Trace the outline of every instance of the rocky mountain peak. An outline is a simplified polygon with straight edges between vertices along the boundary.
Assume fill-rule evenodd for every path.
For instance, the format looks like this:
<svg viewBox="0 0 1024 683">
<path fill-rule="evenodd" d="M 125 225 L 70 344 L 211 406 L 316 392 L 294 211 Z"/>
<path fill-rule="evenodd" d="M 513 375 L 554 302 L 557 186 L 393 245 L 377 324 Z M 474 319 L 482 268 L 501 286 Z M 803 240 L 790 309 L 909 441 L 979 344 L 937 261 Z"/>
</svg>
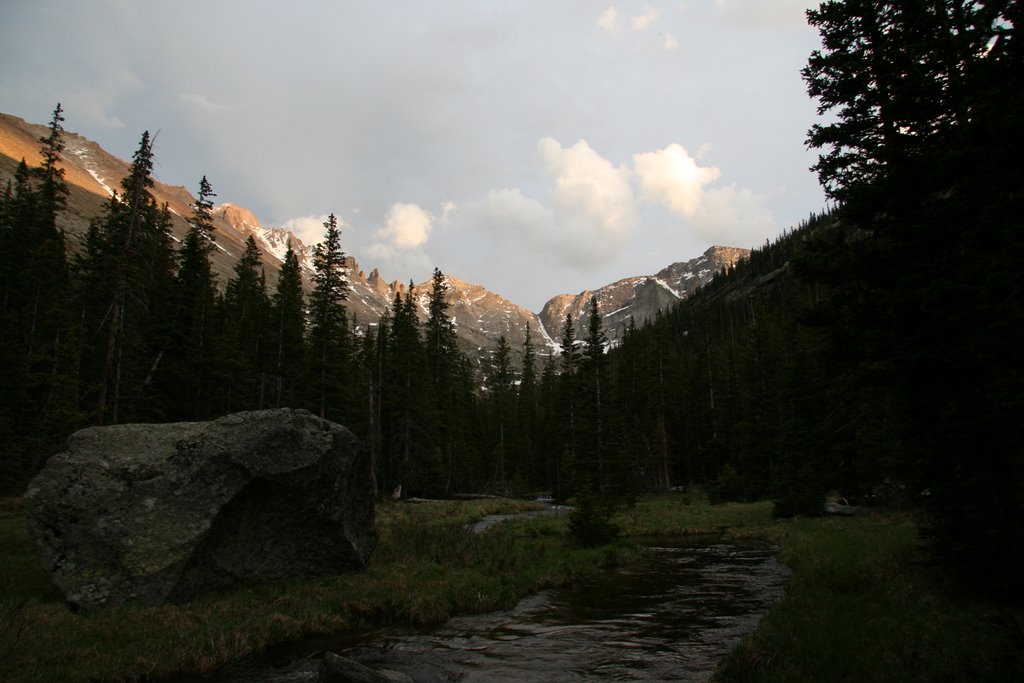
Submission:
<svg viewBox="0 0 1024 683">
<path fill-rule="evenodd" d="M 654 275 L 626 278 L 592 291 L 586 290 L 575 295 L 565 294 L 555 296 L 546 303 L 538 317 L 549 335 L 560 341 L 566 315 L 572 316 L 578 338 L 585 334 L 586 320 L 589 315 L 591 298 L 596 297 L 607 335 L 614 345 L 623 336 L 632 319 L 639 325 L 689 296 L 700 286 L 706 283 L 725 267 L 730 267 L 750 254 L 748 249 L 719 246 L 712 246 L 697 258 L 671 264 Z"/>
<path fill-rule="evenodd" d="M 214 216 L 222 219 L 234 228 L 240 232 L 251 231 L 262 226 L 259 221 L 253 213 L 247 209 L 230 203 L 224 203 L 214 207 L 213 212 Z"/>
<path fill-rule="evenodd" d="M 616 342 L 632 317 L 638 324 L 675 304 L 723 269 L 750 254 L 747 250 L 714 245 L 697 258 L 669 265 L 654 275 L 627 278 L 594 290 L 553 296 L 538 315 L 478 285 L 447 276 L 450 309 L 463 350 L 484 362 L 502 335 L 520 358 L 528 328 L 539 356 L 557 350 L 565 315 L 571 314 L 577 326 L 577 336 L 582 336 L 591 297 L 596 295 L 609 339 Z M 59 219 L 73 250 L 78 248 L 92 218 L 103 213 L 105 205 L 128 171 L 129 163 L 111 155 L 94 142 L 68 131 L 64 165 L 71 192 L 66 210 Z M 305 285 L 310 288 L 313 249 L 284 227 L 265 227 L 249 209 L 225 202 L 213 208 L 216 247 L 210 258 L 221 287 L 228 281 L 249 236 L 253 236 L 262 253 L 269 287 L 274 287 L 289 241 L 299 258 Z M 347 309 L 360 327 L 372 327 L 390 308 L 396 294 L 406 295 L 408 283 L 398 280 L 387 282 L 376 267 L 366 276 L 353 255 L 345 262 L 350 288 Z M 30 165 L 39 165 L 38 140 L 48 132 L 45 126 L 28 123 L 17 117 L 0 114 L 0 183 L 12 178 L 18 162 L 24 157 Z M 158 202 L 168 204 L 172 214 L 172 235 L 180 242 L 188 230 L 188 221 L 195 199 L 185 187 L 156 182 L 152 191 Z M 412 286 L 421 316 L 425 319 L 431 281 Z"/>
</svg>

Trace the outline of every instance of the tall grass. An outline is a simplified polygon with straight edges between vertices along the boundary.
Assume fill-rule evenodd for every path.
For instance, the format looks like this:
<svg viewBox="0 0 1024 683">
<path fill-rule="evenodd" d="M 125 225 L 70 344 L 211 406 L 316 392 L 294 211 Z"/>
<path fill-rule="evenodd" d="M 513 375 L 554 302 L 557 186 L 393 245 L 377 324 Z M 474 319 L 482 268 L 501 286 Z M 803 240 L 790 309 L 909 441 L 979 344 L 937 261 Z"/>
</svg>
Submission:
<svg viewBox="0 0 1024 683">
<path fill-rule="evenodd" d="M 783 601 L 769 612 L 753 635 L 723 661 L 716 674 L 717 681 L 1018 681 L 1024 671 L 1024 617 L 1018 612 L 977 602 L 952 594 L 927 564 L 910 517 L 881 515 L 867 518 L 796 519 L 775 530 L 781 545 L 780 559 L 794 570 Z"/>
</svg>

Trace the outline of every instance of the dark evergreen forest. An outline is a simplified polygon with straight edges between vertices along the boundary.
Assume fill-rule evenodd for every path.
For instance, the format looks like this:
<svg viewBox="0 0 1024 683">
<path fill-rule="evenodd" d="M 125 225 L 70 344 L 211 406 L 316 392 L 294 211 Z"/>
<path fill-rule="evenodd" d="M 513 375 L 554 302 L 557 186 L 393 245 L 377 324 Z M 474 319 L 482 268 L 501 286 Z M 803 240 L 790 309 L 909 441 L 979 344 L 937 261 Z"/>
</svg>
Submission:
<svg viewBox="0 0 1024 683">
<path fill-rule="evenodd" d="M 275 288 L 268 290 L 256 242 L 251 240 L 226 283 L 211 274 L 213 186 L 202 177 L 187 238 L 175 248 L 168 231 L 168 212 L 151 195 L 153 160 L 151 136 L 143 134 L 122 187 L 92 224 L 81 248 L 70 249 L 56 223 L 68 190 L 61 170 L 63 110 L 56 106 L 38 168 L 22 165 L 0 199 L 0 490 L 14 496 L 78 427 L 124 422 L 202 420 L 241 410 L 299 406 L 349 427 L 364 440 L 382 497 L 401 484 L 405 495 L 442 496 L 458 492 L 549 493 L 559 499 L 575 498 L 586 514 L 575 520 L 580 538 L 605 536 L 608 513 L 646 491 L 701 483 L 718 500 L 772 499 L 777 515 L 820 514 L 830 492 L 855 503 L 922 507 L 922 536 L 936 560 L 969 585 L 1021 599 L 1018 577 L 1024 574 L 1024 376 L 1021 130 L 1024 92 L 1019 1 L 827 1 L 807 15 L 823 39 L 802 73 L 823 120 L 808 132 L 808 144 L 822 153 L 815 168 L 833 206 L 764 246 L 675 308 L 631 325 L 620 344 L 609 351 L 598 300 L 592 300 L 584 338 L 576 339 L 574 320 L 565 320 L 559 354 L 540 356 L 528 336 L 519 366 L 504 338 L 483 372 L 457 349 L 443 274 L 435 270 L 427 320 L 419 320 L 411 294 L 396 296 L 387 315 L 371 324 L 348 316 L 340 231 L 332 215 L 316 251 L 313 290 L 304 294 L 297 259 L 290 249 Z"/>
</svg>

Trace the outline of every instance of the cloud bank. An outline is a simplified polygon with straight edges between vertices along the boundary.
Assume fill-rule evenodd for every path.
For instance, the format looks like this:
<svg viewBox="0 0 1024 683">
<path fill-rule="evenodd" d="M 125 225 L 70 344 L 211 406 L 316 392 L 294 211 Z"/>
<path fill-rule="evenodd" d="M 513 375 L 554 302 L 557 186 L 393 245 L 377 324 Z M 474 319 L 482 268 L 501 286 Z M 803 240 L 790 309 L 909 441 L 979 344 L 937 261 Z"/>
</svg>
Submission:
<svg viewBox="0 0 1024 683">
<path fill-rule="evenodd" d="M 722 182 L 723 170 L 703 160 L 711 153 L 711 145 L 702 145 L 695 156 L 677 142 L 652 151 L 633 154 L 628 163 L 616 164 L 581 139 L 568 147 L 549 135 L 536 142 L 535 164 L 545 180 L 541 192 L 532 195 L 518 187 L 494 188 L 467 202 L 444 201 L 435 213 L 413 202 L 390 204 L 374 231 L 366 234 L 349 233 L 345 243 L 386 273 L 423 280 L 435 265 L 427 248 L 437 233 L 450 240 L 476 244 L 480 263 L 524 260 L 586 274 L 614 262 L 635 243 L 670 239 L 748 247 L 758 245 L 778 231 L 767 203 L 769 196 Z M 282 226 L 292 230 L 308 245 L 322 240 L 325 215 L 293 218 Z"/>
<path fill-rule="evenodd" d="M 631 165 L 616 165 L 596 152 L 584 139 L 567 148 L 553 138 L 545 137 L 537 145 L 539 161 L 550 183 L 550 193 L 542 199 L 531 197 L 518 188 L 494 189 L 478 200 L 457 208 L 450 219 L 467 229 L 484 231 L 508 246 L 513 246 L 541 256 L 548 262 L 582 271 L 611 262 L 660 210 L 670 215 L 671 231 L 698 237 L 702 242 L 744 246 L 758 244 L 777 230 L 767 203 L 768 196 L 731 185 L 715 185 L 722 175 L 720 168 L 702 163 L 676 142 L 656 151 L 633 154 Z"/>
</svg>

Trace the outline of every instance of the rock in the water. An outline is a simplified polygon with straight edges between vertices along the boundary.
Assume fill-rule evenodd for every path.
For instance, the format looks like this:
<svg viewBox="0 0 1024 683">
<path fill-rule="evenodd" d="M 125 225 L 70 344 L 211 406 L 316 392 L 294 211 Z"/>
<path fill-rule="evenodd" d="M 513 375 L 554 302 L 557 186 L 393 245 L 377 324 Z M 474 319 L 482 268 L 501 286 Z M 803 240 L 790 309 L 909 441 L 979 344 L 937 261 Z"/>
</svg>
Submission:
<svg viewBox="0 0 1024 683">
<path fill-rule="evenodd" d="M 356 437 L 347 429 L 301 410 L 278 409 L 232 414 L 207 423 L 131 424 L 87 428 L 72 435 L 66 451 L 51 458 L 29 487 L 24 500 L 29 524 L 44 566 L 72 604 L 87 608 L 128 603 L 153 604 L 184 601 L 214 590 L 272 582 L 292 577 L 331 575 L 364 568 L 375 545 L 374 506 L 368 458 Z"/>
</svg>

